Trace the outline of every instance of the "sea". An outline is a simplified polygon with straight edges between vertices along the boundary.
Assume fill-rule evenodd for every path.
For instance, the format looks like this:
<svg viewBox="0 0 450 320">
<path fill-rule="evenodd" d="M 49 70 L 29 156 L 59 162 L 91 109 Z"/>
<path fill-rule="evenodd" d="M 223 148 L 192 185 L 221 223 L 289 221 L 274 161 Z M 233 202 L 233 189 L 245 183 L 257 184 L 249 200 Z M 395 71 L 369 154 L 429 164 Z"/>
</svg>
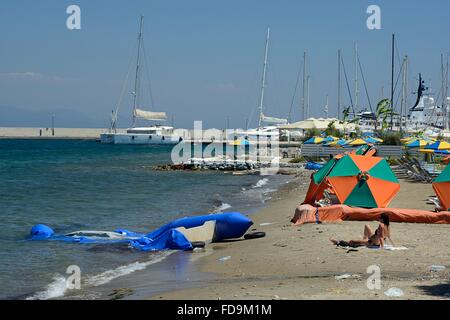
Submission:
<svg viewBox="0 0 450 320">
<path fill-rule="evenodd" d="M 146 146 L 106 145 L 93 140 L 23 140 L 8 139 L 0 141 L 0 299 L 108 299 L 107 291 L 116 286 L 140 287 L 143 296 L 187 285 L 195 270 L 195 254 L 169 251 L 142 253 L 123 245 L 78 244 L 53 241 L 30 241 L 29 236 L 30 229 L 37 224 L 49 225 L 58 235 L 80 230 L 99 230 L 112 231 L 120 228 L 138 232 L 147 233 L 173 220 L 181 217 L 223 212 L 239 212 L 251 215 L 263 207 L 277 188 L 289 180 L 286 176 L 235 175 L 213 171 L 159 171 L 154 169 L 154 165 L 171 163 L 171 146 Z M 67 288 L 67 279 L 75 272 L 74 265 L 81 275 L 81 289 Z"/>
</svg>

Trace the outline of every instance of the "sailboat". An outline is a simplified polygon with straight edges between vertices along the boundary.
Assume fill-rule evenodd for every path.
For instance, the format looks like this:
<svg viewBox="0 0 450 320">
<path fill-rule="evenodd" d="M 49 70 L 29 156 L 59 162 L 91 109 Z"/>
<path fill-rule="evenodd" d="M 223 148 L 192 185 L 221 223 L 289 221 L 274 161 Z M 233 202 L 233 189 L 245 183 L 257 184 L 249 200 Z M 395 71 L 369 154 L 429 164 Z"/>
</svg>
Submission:
<svg viewBox="0 0 450 320">
<path fill-rule="evenodd" d="M 286 119 L 278 118 L 264 115 L 264 103 L 266 83 L 266 76 L 268 57 L 268 53 L 270 37 L 270 28 L 268 28 L 267 31 L 264 60 L 260 99 L 259 108 L 259 116 L 258 127 L 254 129 L 250 129 L 242 132 L 237 132 L 238 135 L 248 137 L 255 139 L 259 136 L 270 138 L 274 137 L 278 138 L 279 134 L 278 125 L 286 125 L 289 121 Z M 266 126 L 263 125 L 266 124 Z"/>
<path fill-rule="evenodd" d="M 137 60 L 133 96 L 133 120 L 132 127 L 126 130 L 126 133 L 121 133 L 117 132 L 117 118 L 118 108 L 112 114 L 111 126 L 109 131 L 100 135 L 100 139 L 101 143 L 114 144 L 177 144 L 183 140 L 180 136 L 174 134 L 174 128 L 170 126 L 159 125 L 145 126 L 137 126 L 138 119 L 149 121 L 155 121 L 162 122 L 167 120 L 167 116 L 165 112 L 148 111 L 139 107 L 140 87 L 140 78 L 142 51 L 144 17 L 141 16 L 138 40 Z"/>
</svg>

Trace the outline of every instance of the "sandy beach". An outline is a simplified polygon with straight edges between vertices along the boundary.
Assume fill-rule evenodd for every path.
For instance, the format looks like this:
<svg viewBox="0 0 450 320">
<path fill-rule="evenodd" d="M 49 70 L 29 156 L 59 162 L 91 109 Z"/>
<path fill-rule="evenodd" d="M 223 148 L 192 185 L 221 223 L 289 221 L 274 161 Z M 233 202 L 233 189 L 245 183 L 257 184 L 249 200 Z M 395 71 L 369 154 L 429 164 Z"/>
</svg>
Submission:
<svg viewBox="0 0 450 320">
<path fill-rule="evenodd" d="M 347 222 L 332 224 L 312 224 L 293 227 L 289 221 L 293 216 L 295 207 L 303 200 L 309 181 L 309 173 L 305 172 L 302 176 L 285 185 L 273 195 L 273 199 L 267 207 L 251 217 L 254 221 L 254 229 L 267 232 L 265 238 L 210 244 L 206 250 L 210 252 L 200 261 L 200 271 L 212 274 L 214 280 L 208 280 L 200 287 L 170 292 L 148 298 L 153 299 L 219 299 L 244 300 L 248 299 L 265 300 L 299 299 L 450 299 L 450 288 L 449 277 L 450 257 L 447 245 L 450 241 L 449 225 L 404 224 L 392 223 L 392 237 L 397 246 L 405 246 L 408 250 L 392 251 L 363 248 L 349 250 L 336 247 L 330 243 L 329 238 L 336 237 L 349 240 L 361 238 L 365 222 Z M 431 185 L 401 181 L 401 191 L 392 203 L 390 207 L 432 210 L 434 206 L 427 204 L 427 198 L 434 194 Z M 379 266 L 381 273 L 381 289 L 368 290 L 367 281 L 371 274 L 367 273 L 367 268 L 373 265 Z M 403 292 L 402 297 L 389 297 L 383 293 L 391 288 L 400 288 Z M 429 271 L 430 265 L 439 265 L 448 267 L 442 271 Z M 334 277 L 349 274 L 348 278 L 338 280 Z M 372 222 L 368 224 L 375 229 L 378 223 Z"/>
</svg>

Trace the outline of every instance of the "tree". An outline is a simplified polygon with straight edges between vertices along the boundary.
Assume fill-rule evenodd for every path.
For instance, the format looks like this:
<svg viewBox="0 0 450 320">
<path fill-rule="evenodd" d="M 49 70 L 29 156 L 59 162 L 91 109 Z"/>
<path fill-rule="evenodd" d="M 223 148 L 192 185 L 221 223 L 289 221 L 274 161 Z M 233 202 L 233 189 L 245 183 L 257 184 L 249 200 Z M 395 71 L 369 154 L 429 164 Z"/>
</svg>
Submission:
<svg viewBox="0 0 450 320">
<path fill-rule="evenodd" d="M 393 110 L 391 106 L 391 101 L 388 99 L 383 99 L 377 104 L 376 115 L 376 127 L 378 122 L 380 120 L 381 120 L 382 126 L 382 130 L 384 130 L 388 128 L 388 123 L 387 118 L 391 115 Z"/>
<path fill-rule="evenodd" d="M 326 131 L 325 129 L 325 134 L 328 136 L 338 137 L 339 138 L 343 137 L 343 133 L 338 129 L 335 126 L 335 121 L 331 121 L 328 125 Z"/>
<path fill-rule="evenodd" d="M 315 128 L 310 128 L 312 129 L 307 129 L 304 136 L 304 141 L 306 141 L 311 138 L 317 136 L 318 136 L 322 133 L 321 132 L 319 129 Z"/>
</svg>

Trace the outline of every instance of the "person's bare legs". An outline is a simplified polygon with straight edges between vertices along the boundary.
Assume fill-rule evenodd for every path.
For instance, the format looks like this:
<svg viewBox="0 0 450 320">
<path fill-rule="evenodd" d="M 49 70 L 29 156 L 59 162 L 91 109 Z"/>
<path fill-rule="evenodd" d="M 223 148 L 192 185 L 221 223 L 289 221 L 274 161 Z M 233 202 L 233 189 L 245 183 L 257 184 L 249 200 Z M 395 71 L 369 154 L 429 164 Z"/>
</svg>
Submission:
<svg viewBox="0 0 450 320">
<path fill-rule="evenodd" d="M 351 247 L 356 247 L 367 246 L 368 244 L 368 240 L 350 240 L 349 243 Z"/>
<path fill-rule="evenodd" d="M 366 240 L 370 239 L 373 235 L 374 234 L 371 229 L 370 227 L 371 226 L 365 225 L 364 229 L 364 233 L 363 240 Z"/>
<path fill-rule="evenodd" d="M 349 245 L 347 246 L 356 247 L 367 246 L 368 244 L 368 240 L 351 240 L 347 242 L 345 241 L 340 241 L 333 238 L 328 239 L 335 245 L 339 245 L 340 244 L 346 246 L 347 243 Z"/>
<path fill-rule="evenodd" d="M 339 241 L 333 238 L 328 239 L 335 245 L 338 245 Z"/>
</svg>

